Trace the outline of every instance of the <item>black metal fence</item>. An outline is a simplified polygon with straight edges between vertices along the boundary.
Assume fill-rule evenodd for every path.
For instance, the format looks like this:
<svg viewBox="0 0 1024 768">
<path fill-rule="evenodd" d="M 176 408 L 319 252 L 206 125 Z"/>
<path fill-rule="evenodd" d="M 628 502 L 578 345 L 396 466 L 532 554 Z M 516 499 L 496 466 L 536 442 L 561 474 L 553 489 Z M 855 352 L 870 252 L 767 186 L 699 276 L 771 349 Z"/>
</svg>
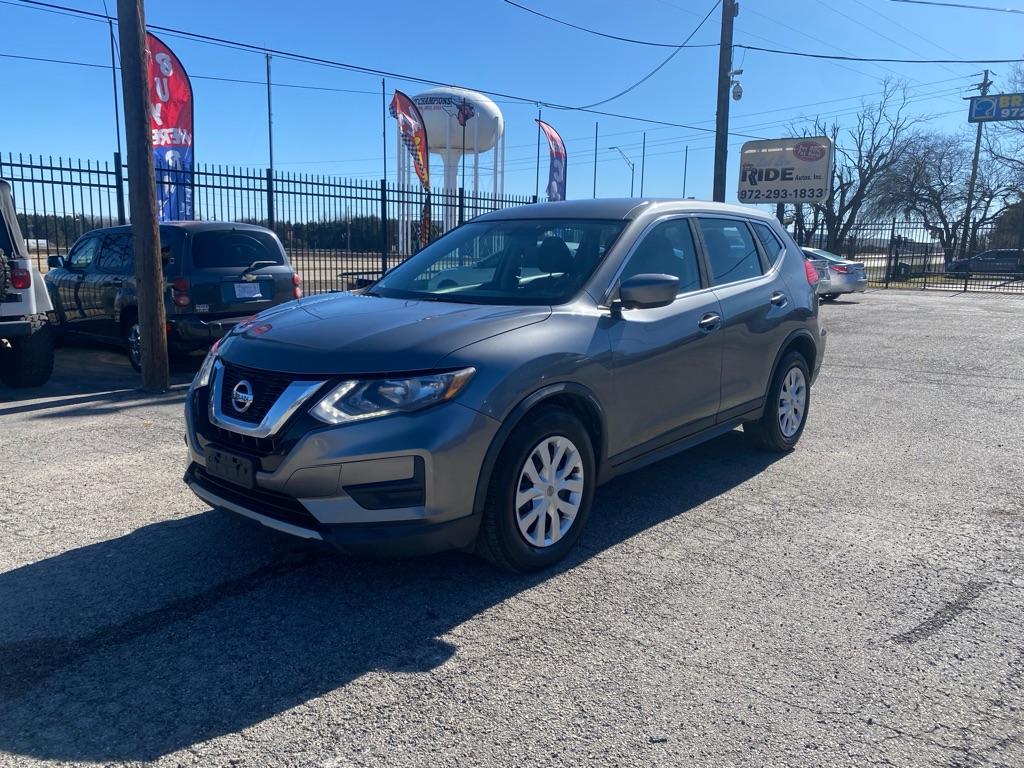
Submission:
<svg viewBox="0 0 1024 768">
<path fill-rule="evenodd" d="M 411 254 L 419 242 L 423 208 L 429 204 L 430 240 L 480 213 L 535 201 L 532 196 L 471 195 L 461 190 L 426 190 L 388 182 L 204 164 L 192 172 L 194 217 L 203 220 L 227 220 L 261 224 L 275 229 L 311 293 L 349 288 L 381 273 Z M 845 240 L 839 254 L 863 262 L 872 285 L 1024 293 L 1024 212 L 1018 211 L 981 226 L 973 226 L 966 250 L 918 222 L 857 223 Z M 13 184 L 22 231 L 40 268 L 45 271 L 48 255 L 64 254 L 86 230 L 127 222 L 127 171 L 117 154 L 107 162 L 0 153 L 0 176 Z M 828 248 L 824 231 L 802 235 L 803 246 Z M 991 264 L 979 255 L 999 249 L 1016 253 Z M 157 184 L 176 184 L 175 170 L 158 171 Z M 954 258 L 963 255 L 973 257 L 964 265 Z"/>
<path fill-rule="evenodd" d="M 361 280 L 375 278 L 417 249 L 425 204 L 430 206 L 430 240 L 480 213 L 535 201 L 532 196 L 475 195 L 459 190 L 425 190 L 389 182 L 216 165 L 203 165 L 192 171 L 194 219 L 225 220 L 261 224 L 275 230 L 303 278 L 307 293 L 350 288 Z M 45 270 L 48 255 L 64 255 L 79 236 L 94 228 L 127 223 L 127 169 L 116 153 L 110 162 L 80 161 L 34 155 L 0 154 L 0 177 L 12 182 L 22 231 L 41 270 Z M 179 171 L 160 169 L 157 174 L 157 184 L 177 184 Z"/>
<path fill-rule="evenodd" d="M 968 247 L 962 248 L 959 237 L 943 237 L 920 222 L 902 221 L 858 223 L 852 228 L 837 255 L 862 262 L 871 285 L 883 287 L 1024 293 L 1024 235 L 1016 221 L 997 220 L 969 227 Z M 823 230 L 798 237 L 804 247 L 828 249 L 828 239 Z"/>
</svg>

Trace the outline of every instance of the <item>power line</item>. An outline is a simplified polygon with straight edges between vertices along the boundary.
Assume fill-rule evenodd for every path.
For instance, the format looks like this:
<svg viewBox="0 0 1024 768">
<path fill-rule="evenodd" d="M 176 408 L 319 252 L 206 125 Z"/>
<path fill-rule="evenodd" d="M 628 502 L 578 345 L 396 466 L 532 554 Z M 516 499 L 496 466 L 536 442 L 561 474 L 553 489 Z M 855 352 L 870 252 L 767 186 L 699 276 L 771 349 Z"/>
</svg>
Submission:
<svg viewBox="0 0 1024 768">
<path fill-rule="evenodd" d="M 994 59 L 910 59 L 850 56 L 813 53 L 762 47 L 743 44 L 738 44 L 733 47 L 749 50 L 788 56 L 827 60 L 884 63 L 921 64 L 1006 64 L 1022 62 L 1024 59 L 1018 58 Z"/>
<path fill-rule="evenodd" d="M 1024 61 L 1024 59 L 979 59 L 975 60 L 953 59 L 906 59 L 824 54 L 755 46 L 744 44 L 734 44 L 734 48 L 758 51 L 780 55 L 838 61 L 848 61 L 872 63 L 933 64 L 960 64 L 1013 63 Z M 528 12 L 556 23 L 572 27 L 591 34 L 614 39 L 621 39 L 616 36 L 572 24 L 561 19 L 543 14 L 509 0 L 503 0 L 507 3 Z M 621 37 L 624 42 L 662 47 L 666 47 L 666 44 Z M 893 0 L 901 2 L 925 2 L 925 0 Z M 668 46 L 678 48 L 685 47 L 689 39 L 681 46 Z M 934 5 L 947 5 L 944 3 L 928 2 Z M 979 9 L 979 6 L 958 6 Z M 985 8 L 989 10 L 1001 10 L 1003 9 Z M 1024 11 L 1010 11 L 1017 13 L 1024 13 Z M 23 0 L 23 2 L 33 2 L 33 0 Z"/>
<path fill-rule="evenodd" d="M 396 80 L 434 86 L 450 86 L 454 84 L 413 75 L 363 66 L 335 60 L 247 43 L 160 25 L 147 24 L 148 28 L 187 39 L 214 45 L 278 57 L 295 61 Z M 563 104 L 476 87 L 472 89 L 489 96 L 509 99 L 522 104 L 538 105 L 552 109 L 568 111 L 576 111 L 657 125 L 698 130 L 711 133 L 715 129 L 707 129 L 681 123 Z M 105 21 L 114 18 L 102 14 L 38 0 L 19 0 L 20 5 L 52 11 L 59 11 Z M 750 135 L 733 134 L 747 138 L 764 138 Z"/>
<path fill-rule="evenodd" d="M 707 13 L 681 45 L 677 47 L 674 51 L 657 66 L 643 77 L 629 87 L 610 97 L 594 103 L 586 105 L 582 108 L 590 108 L 604 104 L 617 99 L 633 90 L 648 80 L 669 63 L 686 45 L 697 33 L 719 5 L 722 0 L 716 0 Z"/>
<path fill-rule="evenodd" d="M 1024 10 L 1005 8 L 1001 8 L 986 6 L 978 6 L 958 3 L 944 2 L 939 2 L 931 0 L 890 0 L 894 2 L 901 2 L 914 4 L 949 7 L 975 10 L 979 10 L 999 12 L 1019 14 L 1024 14 Z"/>
<path fill-rule="evenodd" d="M 45 57 L 38 57 L 5 53 L 0 53 L 0 58 L 77 66 L 82 67 L 109 70 L 110 65 Z M 332 92 L 377 96 L 380 94 L 376 91 L 337 88 L 325 86 L 317 86 L 301 84 L 274 82 L 273 87 Z M 255 80 L 189 73 L 191 79 L 256 85 L 265 88 L 266 80 Z"/>
<path fill-rule="evenodd" d="M 664 43 L 635 39 L 602 32 L 575 24 L 540 12 L 511 0 L 503 0 L 508 4 L 531 14 L 558 24 L 600 37 L 628 43 L 651 47 L 674 48 L 717 48 L 719 44 L 715 43 L 692 45 L 688 45 L 689 38 L 681 44 L 671 43 Z"/>
</svg>

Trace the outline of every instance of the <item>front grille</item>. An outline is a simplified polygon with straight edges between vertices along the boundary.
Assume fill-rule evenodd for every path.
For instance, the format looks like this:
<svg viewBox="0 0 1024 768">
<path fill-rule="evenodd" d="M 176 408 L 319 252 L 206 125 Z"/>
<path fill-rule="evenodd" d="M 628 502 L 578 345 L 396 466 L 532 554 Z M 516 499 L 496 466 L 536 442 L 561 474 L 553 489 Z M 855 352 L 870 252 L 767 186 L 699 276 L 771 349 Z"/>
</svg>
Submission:
<svg viewBox="0 0 1024 768">
<path fill-rule="evenodd" d="M 265 457 L 276 453 L 278 449 L 276 438 L 259 438 L 220 427 L 207 422 L 210 436 L 214 441 L 227 447 L 241 450 L 261 457 Z"/>
<path fill-rule="evenodd" d="M 295 499 L 286 495 L 258 488 L 251 489 L 238 486 L 210 475 L 200 466 L 196 464 L 190 470 L 193 481 L 199 485 L 227 501 L 254 512 L 307 529 L 318 529 L 322 527 L 313 515 Z"/>
<path fill-rule="evenodd" d="M 225 362 L 223 367 L 221 391 L 221 409 L 224 414 L 238 420 L 258 425 L 293 379 L 290 375 L 248 368 Z M 254 399 L 251 406 L 243 412 L 238 412 L 234 407 L 232 401 L 232 393 L 236 385 L 242 380 L 249 381 Z"/>
</svg>

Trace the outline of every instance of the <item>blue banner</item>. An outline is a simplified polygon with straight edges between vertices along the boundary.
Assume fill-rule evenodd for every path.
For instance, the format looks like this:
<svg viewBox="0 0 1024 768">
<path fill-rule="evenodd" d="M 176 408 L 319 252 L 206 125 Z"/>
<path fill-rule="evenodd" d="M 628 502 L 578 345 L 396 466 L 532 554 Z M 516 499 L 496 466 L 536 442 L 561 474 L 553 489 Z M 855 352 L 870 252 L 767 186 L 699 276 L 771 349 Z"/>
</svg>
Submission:
<svg viewBox="0 0 1024 768">
<path fill-rule="evenodd" d="M 158 214 L 160 221 L 194 220 L 193 192 L 194 186 L 193 159 L 193 146 L 164 146 L 153 148 Z"/>
</svg>

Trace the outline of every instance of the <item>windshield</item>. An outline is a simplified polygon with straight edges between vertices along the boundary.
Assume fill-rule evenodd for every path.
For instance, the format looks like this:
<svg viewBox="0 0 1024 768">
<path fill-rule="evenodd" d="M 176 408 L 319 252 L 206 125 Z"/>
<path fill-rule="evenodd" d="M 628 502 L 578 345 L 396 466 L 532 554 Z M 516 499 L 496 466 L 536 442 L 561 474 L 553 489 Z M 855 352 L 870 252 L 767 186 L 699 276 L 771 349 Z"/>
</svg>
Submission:
<svg viewBox="0 0 1024 768">
<path fill-rule="evenodd" d="M 367 292 L 371 295 L 389 297 L 485 304 L 539 305 L 564 303 L 574 296 L 594 271 L 606 252 L 627 224 L 623 221 L 585 220 L 509 220 L 466 224 L 431 244 L 387 274 Z"/>
<path fill-rule="evenodd" d="M 274 235 L 268 231 L 254 230 L 237 230 L 220 229 L 195 233 L 193 237 L 192 248 L 192 263 L 196 269 L 219 268 L 245 268 L 258 261 L 270 262 L 276 265 L 283 265 L 284 257 Z"/>
<path fill-rule="evenodd" d="M 827 251 L 819 249 L 810 249 L 814 257 L 824 259 L 831 262 L 838 263 L 842 263 L 848 260 L 837 255 Z"/>
</svg>

